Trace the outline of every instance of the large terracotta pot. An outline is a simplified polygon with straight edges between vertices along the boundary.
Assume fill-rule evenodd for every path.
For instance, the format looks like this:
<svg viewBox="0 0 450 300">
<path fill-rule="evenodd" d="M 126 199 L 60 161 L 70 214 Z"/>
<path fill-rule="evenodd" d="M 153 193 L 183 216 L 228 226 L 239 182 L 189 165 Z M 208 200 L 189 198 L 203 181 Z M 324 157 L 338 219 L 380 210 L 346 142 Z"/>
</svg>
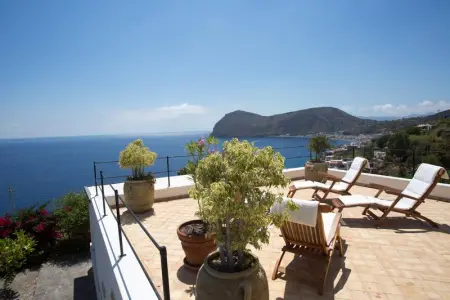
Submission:
<svg viewBox="0 0 450 300">
<path fill-rule="evenodd" d="M 177 235 L 181 242 L 184 251 L 186 256 L 184 260 L 185 266 L 190 268 L 196 271 L 200 268 L 203 263 L 205 259 L 209 254 L 217 249 L 215 241 L 215 236 L 197 235 L 188 235 L 184 233 L 181 229 L 185 226 L 192 224 L 203 224 L 202 220 L 194 220 L 183 223 L 179 226 L 177 230 Z"/>
<path fill-rule="evenodd" d="M 151 210 L 154 203 L 154 182 L 147 180 L 129 180 L 124 183 L 124 193 L 125 201 L 128 206 L 132 211 L 136 213 L 140 213 L 147 212 Z"/>
<path fill-rule="evenodd" d="M 244 271 L 233 273 L 228 273 L 220 272 L 210 267 L 209 262 L 210 260 L 218 258 L 219 254 L 216 250 L 208 256 L 199 271 L 197 276 L 196 287 L 196 300 L 269 300 L 269 292 L 267 278 L 264 270 L 260 264 L 258 258 L 250 253 L 246 254 L 253 256 L 256 261 L 253 267 Z"/>
<path fill-rule="evenodd" d="M 328 169 L 328 164 L 325 162 L 317 163 L 309 161 L 305 163 L 305 180 L 308 180 L 321 182 L 325 180 L 324 176 L 319 175 L 318 172 L 322 172 L 327 173 Z"/>
</svg>

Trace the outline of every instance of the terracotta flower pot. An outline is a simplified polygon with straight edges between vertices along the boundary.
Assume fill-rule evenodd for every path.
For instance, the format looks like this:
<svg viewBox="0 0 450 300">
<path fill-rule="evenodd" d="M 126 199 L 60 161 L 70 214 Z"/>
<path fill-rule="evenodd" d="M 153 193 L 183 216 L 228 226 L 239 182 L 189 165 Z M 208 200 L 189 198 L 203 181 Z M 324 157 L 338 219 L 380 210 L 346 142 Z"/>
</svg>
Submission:
<svg viewBox="0 0 450 300">
<path fill-rule="evenodd" d="M 260 264 L 257 257 L 250 253 L 246 253 L 254 258 L 256 262 L 251 268 L 240 272 L 230 273 L 221 272 L 214 269 L 209 265 L 209 261 L 218 257 L 219 253 L 216 251 L 209 255 L 200 269 L 197 276 L 196 287 L 196 300 L 208 300 L 212 299 L 217 300 L 269 300 L 269 292 L 267 278 L 264 270 Z"/>
<path fill-rule="evenodd" d="M 305 180 L 308 180 L 322 182 L 324 179 L 324 177 L 318 174 L 319 170 L 321 172 L 327 173 L 328 169 L 328 164 L 325 162 L 317 163 L 309 161 L 308 160 L 305 164 Z"/>
<path fill-rule="evenodd" d="M 211 236 L 207 237 L 204 233 L 203 235 L 187 234 L 183 232 L 182 228 L 190 225 L 203 224 L 202 220 L 191 220 L 180 225 L 177 230 L 177 235 L 181 242 L 184 251 L 186 256 L 184 260 L 185 266 L 197 271 L 203 263 L 205 259 L 209 254 L 217 249 L 215 241 L 215 236 Z"/>
<path fill-rule="evenodd" d="M 136 213 L 140 213 L 147 212 L 151 210 L 154 203 L 154 182 L 147 180 L 129 180 L 124 183 L 124 195 L 125 201 L 131 210 Z"/>
</svg>

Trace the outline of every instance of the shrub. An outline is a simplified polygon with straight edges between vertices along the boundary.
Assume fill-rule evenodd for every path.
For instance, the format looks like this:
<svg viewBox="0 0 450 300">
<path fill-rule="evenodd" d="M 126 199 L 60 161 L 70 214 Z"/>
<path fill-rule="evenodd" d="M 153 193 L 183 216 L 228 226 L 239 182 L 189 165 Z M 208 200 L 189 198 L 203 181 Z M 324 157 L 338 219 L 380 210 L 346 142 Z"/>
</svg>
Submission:
<svg viewBox="0 0 450 300">
<path fill-rule="evenodd" d="M 54 213 L 58 220 L 58 226 L 61 231 L 62 237 L 65 240 L 79 240 L 80 242 L 89 244 L 90 239 L 89 230 L 89 205 L 87 196 L 83 193 L 70 193 L 56 201 L 56 209 Z"/>
<path fill-rule="evenodd" d="M 19 210 L 13 217 L 5 213 L 4 218 L 0 218 L 0 238 L 8 238 L 13 237 L 15 232 L 21 230 L 31 236 L 36 242 L 36 251 L 35 256 L 40 256 L 48 252 L 54 244 L 55 240 L 59 238 L 60 234 L 56 229 L 56 219 L 46 208 L 49 202 L 47 202 L 39 206 L 36 204 L 28 208 Z"/>
<path fill-rule="evenodd" d="M 315 158 L 314 162 L 321 162 L 325 153 L 325 151 L 331 148 L 331 144 L 329 143 L 329 139 L 325 136 L 317 136 L 310 139 L 308 147 L 309 150 L 315 153 Z"/>
<path fill-rule="evenodd" d="M 275 201 L 283 200 L 281 194 L 271 192 L 271 187 L 286 186 L 290 180 L 283 175 L 284 159 L 281 155 L 270 147 L 259 149 L 247 141 L 240 142 L 237 138 L 224 143 L 223 152 L 210 154 L 200 161 L 196 170 L 196 181 L 190 192 L 192 198 L 199 200 L 199 215 L 203 221 L 209 224 L 209 233 L 216 232 L 216 241 L 220 251 L 220 260 L 223 270 L 230 272 L 243 268 L 245 259 L 243 254 L 249 244 L 259 249 L 263 243 L 269 243 L 269 236 L 268 225 L 272 223 L 281 224 L 284 216 L 267 213 Z M 235 253 L 238 257 L 237 263 L 233 257 Z"/>
<path fill-rule="evenodd" d="M 27 234 L 22 230 L 18 230 L 8 238 L 0 239 L 0 273 L 5 279 L 5 285 L 8 285 L 12 280 L 16 271 L 20 269 L 25 263 L 27 259 L 35 250 L 36 243 L 32 237 Z"/>
<path fill-rule="evenodd" d="M 155 180 L 151 174 L 146 174 L 144 168 L 150 166 L 154 164 L 157 157 L 157 153 L 150 151 L 150 149 L 144 145 L 142 139 L 138 139 L 128 144 L 126 149 L 120 152 L 119 160 L 119 164 L 121 168 L 128 168 L 132 170 L 132 175 L 128 180 L 139 180 L 148 179 Z"/>
<path fill-rule="evenodd" d="M 178 173 L 178 175 L 190 175 L 195 178 L 195 171 L 200 160 L 212 153 L 217 152 L 217 144 L 219 143 L 218 139 L 211 135 L 205 140 L 202 136 L 196 141 L 191 141 L 186 144 L 185 148 L 188 153 L 190 157 L 185 167 L 182 168 Z"/>
</svg>

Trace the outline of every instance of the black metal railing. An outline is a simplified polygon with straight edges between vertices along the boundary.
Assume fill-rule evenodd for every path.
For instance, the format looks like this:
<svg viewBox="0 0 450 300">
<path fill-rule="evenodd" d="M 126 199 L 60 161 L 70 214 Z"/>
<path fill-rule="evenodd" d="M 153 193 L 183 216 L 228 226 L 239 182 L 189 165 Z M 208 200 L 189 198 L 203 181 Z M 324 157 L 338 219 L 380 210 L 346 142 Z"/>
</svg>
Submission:
<svg viewBox="0 0 450 300">
<path fill-rule="evenodd" d="M 121 256 L 125 255 L 123 249 L 122 235 L 124 235 L 129 243 L 128 238 L 123 230 L 121 221 L 119 208 L 120 204 L 124 205 L 137 223 L 158 250 L 160 254 L 163 285 L 164 299 L 170 299 L 169 284 L 167 262 L 167 252 L 165 246 L 160 246 L 143 225 L 137 216 L 133 213 L 114 187 L 109 183 L 114 192 L 116 211 L 116 217 L 119 234 L 120 252 Z M 361 156 L 373 161 L 376 151 L 389 153 L 398 155 L 400 152 L 405 156 L 411 157 L 410 166 L 413 174 L 424 156 L 437 153 L 442 154 L 442 151 L 428 151 L 425 153 L 414 148 L 402 149 L 383 149 L 368 147 L 347 146 L 347 150 L 333 155 L 343 159 L 353 159 L 357 156 Z M 101 169 L 98 176 L 98 166 L 105 164 L 118 164 L 117 160 L 111 161 L 99 161 L 93 162 L 94 170 L 94 179 L 96 191 L 96 195 L 98 195 L 99 183 L 103 201 L 103 212 L 106 217 L 106 199 L 104 193 L 104 188 L 105 180 L 121 179 L 125 180 L 128 176 L 124 175 L 110 176 L 106 177 Z M 171 160 L 182 158 L 187 160 L 190 157 L 187 155 L 179 155 L 175 156 L 164 156 L 156 158 L 159 160 L 165 160 L 165 170 L 151 172 L 156 175 L 164 174 L 164 177 L 167 177 L 167 186 L 170 187 L 170 178 L 173 173 L 182 169 L 171 169 Z M 160 299 L 161 298 L 144 266 L 137 255 L 133 247 L 130 242 L 131 248 L 150 283 Z M 313 154 L 310 149 L 308 155 L 300 155 L 286 156 L 284 160 L 305 159 L 312 159 Z M 276 150 L 304 148 L 307 146 L 273 147 Z M 450 166 L 443 166 L 449 170 Z M 373 168 L 369 169 L 371 173 Z"/>
<path fill-rule="evenodd" d="M 129 244 L 131 249 L 143 271 L 146 277 L 159 299 L 170 300 L 170 294 L 168 270 L 167 257 L 167 250 L 165 246 L 162 246 L 155 240 L 136 215 L 129 207 L 122 198 L 112 184 L 108 184 L 114 192 L 115 206 L 116 211 L 115 215 L 119 239 L 120 258 L 126 256 L 123 247 L 123 237 L 124 235 Z M 163 297 L 161 297 L 160 293 L 151 279 L 144 265 L 140 259 L 128 237 L 123 229 L 120 210 L 121 203 L 131 215 L 134 220 L 139 226 L 150 240 L 159 252 L 161 264 L 163 291 Z M 102 195 L 103 213 L 103 217 L 107 216 L 106 208 L 107 204 L 107 200 L 105 196 L 105 188 L 103 171 L 100 171 L 100 186 L 96 186 L 96 193 L 99 187 Z M 113 217 L 115 217 L 112 209 L 108 204 L 108 206 Z"/>
</svg>

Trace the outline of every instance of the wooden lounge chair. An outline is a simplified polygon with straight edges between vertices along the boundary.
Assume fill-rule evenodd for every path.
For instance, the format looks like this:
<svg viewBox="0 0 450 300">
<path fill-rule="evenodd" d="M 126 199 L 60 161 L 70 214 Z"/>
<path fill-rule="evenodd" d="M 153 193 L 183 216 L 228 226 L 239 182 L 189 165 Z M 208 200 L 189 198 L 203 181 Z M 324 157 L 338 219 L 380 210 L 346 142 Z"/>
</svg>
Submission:
<svg viewBox="0 0 450 300">
<path fill-rule="evenodd" d="M 341 213 L 332 213 L 329 205 L 321 204 L 317 201 L 292 199 L 299 207 L 298 213 L 305 215 L 309 222 L 303 223 L 300 217 L 293 215 L 297 212 L 290 213 L 292 218 L 281 226 L 281 232 L 286 245 L 282 248 L 282 253 L 280 257 L 277 261 L 272 274 L 272 280 L 276 279 L 279 273 L 285 273 L 286 268 L 279 266 L 286 252 L 290 252 L 303 257 L 313 258 L 321 260 L 325 262 L 325 268 L 323 276 L 320 277 L 320 283 L 318 289 L 319 295 L 323 294 L 328 272 L 335 248 L 337 247 L 341 256 L 343 255 L 342 244 L 342 240 L 340 236 L 340 227 Z M 283 201 L 288 201 L 287 198 Z"/>
<path fill-rule="evenodd" d="M 314 191 L 312 197 L 320 202 L 324 201 L 330 192 L 339 194 L 340 195 L 351 195 L 349 191 L 353 186 L 356 182 L 361 174 L 365 166 L 370 167 L 367 159 L 360 157 L 355 157 L 349 169 L 345 175 L 342 179 L 334 176 L 330 174 L 321 172 L 321 174 L 328 180 L 332 181 L 331 185 L 325 183 L 310 181 L 306 181 L 294 184 L 289 187 L 289 191 L 286 197 L 292 198 L 295 194 L 297 190 L 306 189 L 313 189 Z M 320 191 L 324 193 L 322 197 L 317 193 Z"/>
<path fill-rule="evenodd" d="M 421 214 L 416 209 L 422 204 L 432 191 L 437 184 L 440 178 L 449 178 L 445 169 L 441 167 L 429 164 L 422 163 L 417 170 L 407 186 L 403 191 L 377 184 L 371 184 L 368 186 L 379 190 L 374 197 L 370 196 L 355 195 L 351 196 L 341 196 L 337 199 L 332 200 L 333 206 L 340 212 L 347 207 L 354 207 L 361 206 L 366 208 L 363 211 L 363 215 L 367 214 L 377 220 L 377 225 L 380 225 L 387 217 L 390 212 L 395 212 L 404 214 L 408 217 L 410 216 L 417 219 L 421 219 L 429 223 L 434 227 L 439 227 L 436 223 Z M 379 198 L 382 192 L 396 196 L 396 200 L 387 200 Z M 380 210 L 383 214 L 379 217 L 373 213 L 370 209 Z"/>
</svg>

